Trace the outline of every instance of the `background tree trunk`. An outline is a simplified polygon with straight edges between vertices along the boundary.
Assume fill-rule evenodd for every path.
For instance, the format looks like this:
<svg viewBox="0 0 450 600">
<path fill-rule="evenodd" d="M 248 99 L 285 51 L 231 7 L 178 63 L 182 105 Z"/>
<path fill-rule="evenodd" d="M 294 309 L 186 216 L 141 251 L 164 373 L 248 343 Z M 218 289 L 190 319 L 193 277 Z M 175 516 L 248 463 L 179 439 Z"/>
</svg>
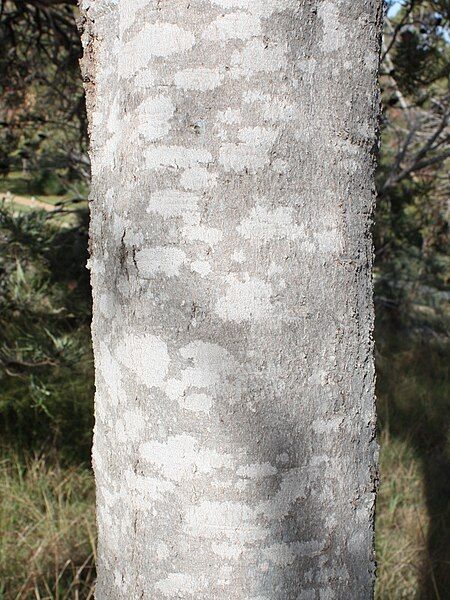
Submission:
<svg viewBox="0 0 450 600">
<path fill-rule="evenodd" d="M 84 68 L 92 142 L 91 267 L 94 302 L 93 337 L 96 366 L 96 421 L 94 450 L 99 530 L 97 599 L 291 600 L 371 598 L 374 578 L 373 519 L 376 478 L 374 372 L 372 355 L 371 222 L 378 105 L 376 84 L 381 1 L 374 0 L 82 0 Z"/>
</svg>

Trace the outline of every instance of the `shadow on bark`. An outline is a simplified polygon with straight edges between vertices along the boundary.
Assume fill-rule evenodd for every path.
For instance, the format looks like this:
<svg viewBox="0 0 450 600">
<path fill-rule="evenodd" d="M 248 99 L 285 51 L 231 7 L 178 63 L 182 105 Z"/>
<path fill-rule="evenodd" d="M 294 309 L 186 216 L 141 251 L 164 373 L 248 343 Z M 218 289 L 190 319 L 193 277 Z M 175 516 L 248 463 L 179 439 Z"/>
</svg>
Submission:
<svg viewBox="0 0 450 600">
<path fill-rule="evenodd" d="M 268 548 L 280 548 L 280 562 L 268 560 L 266 573 L 262 558 L 255 563 L 258 569 L 250 582 L 249 596 L 282 600 L 312 599 L 321 596 L 370 598 L 370 581 L 366 569 L 369 562 L 362 525 L 358 531 L 352 504 L 349 490 L 357 487 L 353 466 L 360 475 L 363 468 L 350 453 L 349 447 L 355 444 L 355 454 L 359 448 L 358 442 L 343 435 L 334 436 L 330 433 L 319 436 L 312 431 L 314 419 L 326 419 L 327 407 L 330 414 L 349 414 L 350 395 L 338 386 L 327 392 L 328 386 L 318 385 L 313 398 L 307 375 L 315 373 L 315 368 L 309 361 L 315 353 L 304 343 L 316 344 L 317 356 L 322 356 L 324 348 L 319 340 L 330 338 L 328 327 L 318 320 L 317 326 L 323 329 L 312 336 L 311 323 L 294 330 L 287 325 L 280 331 L 265 332 L 259 339 L 257 332 L 245 331 L 244 326 L 222 325 L 217 339 L 234 340 L 226 346 L 235 349 L 235 356 L 258 353 L 259 359 L 252 359 L 245 383 L 241 401 L 230 414 L 230 406 L 223 402 L 219 421 L 226 429 L 232 446 L 244 449 L 251 463 L 276 465 L 278 473 L 257 483 L 258 493 L 274 504 L 287 489 L 285 476 L 293 475 L 291 482 L 299 487 L 296 500 L 284 508 L 282 515 L 262 520 L 271 531 L 257 551 L 263 557 Z M 289 546 L 302 549 L 297 555 L 283 562 L 283 553 Z M 354 534 L 363 536 L 361 543 L 352 545 L 349 540 Z M 260 340 L 271 339 L 271 347 L 266 349 Z M 351 465 L 347 479 L 341 475 Z M 329 329 L 335 327 L 334 321 L 330 320 Z M 361 444 L 365 445 L 366 439 L 363 432 Z M 340 466 L 337 472 L 332 469 L 336 463 Z M 365 484 L 369 484 L 370 473 Z"/>
</svg>

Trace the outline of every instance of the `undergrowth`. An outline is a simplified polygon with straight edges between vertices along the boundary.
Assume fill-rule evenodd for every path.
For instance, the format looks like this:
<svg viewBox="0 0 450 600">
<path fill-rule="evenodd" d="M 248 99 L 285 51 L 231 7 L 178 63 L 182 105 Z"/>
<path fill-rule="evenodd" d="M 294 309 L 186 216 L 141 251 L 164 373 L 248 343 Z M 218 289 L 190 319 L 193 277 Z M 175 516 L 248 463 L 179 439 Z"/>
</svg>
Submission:
<svg viewBox="0 0 450 600">
<path fill-rule="evenodd" d="M 93 597 L 95 577 L 95 539 L 93 482 L 91 472 L 80 467 L 63 468 L 46 456 L 22 458 L 10 453 L 4 454 L 0 462 L 0 562 L 0 598 L 11 600 L 33 599 L 58 600 L 74 599 L 87 600 Z"/>
</svg>

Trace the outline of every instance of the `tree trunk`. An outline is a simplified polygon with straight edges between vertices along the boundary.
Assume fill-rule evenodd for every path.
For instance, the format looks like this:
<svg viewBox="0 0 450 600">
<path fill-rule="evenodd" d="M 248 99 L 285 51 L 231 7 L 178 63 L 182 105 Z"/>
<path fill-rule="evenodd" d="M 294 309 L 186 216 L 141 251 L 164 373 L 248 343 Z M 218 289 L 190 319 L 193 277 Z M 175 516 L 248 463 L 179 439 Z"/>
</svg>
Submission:
<svg viewBox="0 0 450 600">
<path fill-rule="evenodd" d="M 373 525 L 377 456 L 374 400 L 371 219 L 374 201 L 374 169 L 377 140 L 378 97 L 376 84 L 381 0 L 82 0 L 84 71 L 91 125 L 92 184 L 90 265 L 94 300 L 93 337 L 96 368 L 96 422 L 93 454 L 97 485 L 98 537 L 98 599 L 292 600 L 371 599 L 374 576 Z"/>
</svg>

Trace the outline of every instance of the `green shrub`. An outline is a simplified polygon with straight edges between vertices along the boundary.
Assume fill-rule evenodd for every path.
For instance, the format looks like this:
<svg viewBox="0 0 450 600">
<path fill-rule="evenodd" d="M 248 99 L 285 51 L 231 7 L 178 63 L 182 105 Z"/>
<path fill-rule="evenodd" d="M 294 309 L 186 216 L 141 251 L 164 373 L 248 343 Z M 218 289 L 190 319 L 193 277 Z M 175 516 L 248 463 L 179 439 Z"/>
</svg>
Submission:
<svg viewBox="0 0 450 600">
<path fill-rule="evenodd" d="M 90 298 L 88 273 L 85 267 L 87 255 L 86 214 L 80 211 L 76 225 L 67 227 L 56 226 L 45 214 L 33 212 L 15 216 L 4 208 L 0 213 L 0 347 L 0 383 L 2 390 L 0 398 L 0 432 L 4 443 L 28 450 L 45 447 L 58 448 L 64 461 L 89 461 L 93 413 L 93 371 L 90 338 Z"/>
<path fill-rule="evenodd" d="M 61 179 L 55 170 L 48 169 L 44 169 L 39 171 L 32 181 L 32 187 L 38 194 L 51 195 L 63 195 L 67 191 Z"/>
</svg>

